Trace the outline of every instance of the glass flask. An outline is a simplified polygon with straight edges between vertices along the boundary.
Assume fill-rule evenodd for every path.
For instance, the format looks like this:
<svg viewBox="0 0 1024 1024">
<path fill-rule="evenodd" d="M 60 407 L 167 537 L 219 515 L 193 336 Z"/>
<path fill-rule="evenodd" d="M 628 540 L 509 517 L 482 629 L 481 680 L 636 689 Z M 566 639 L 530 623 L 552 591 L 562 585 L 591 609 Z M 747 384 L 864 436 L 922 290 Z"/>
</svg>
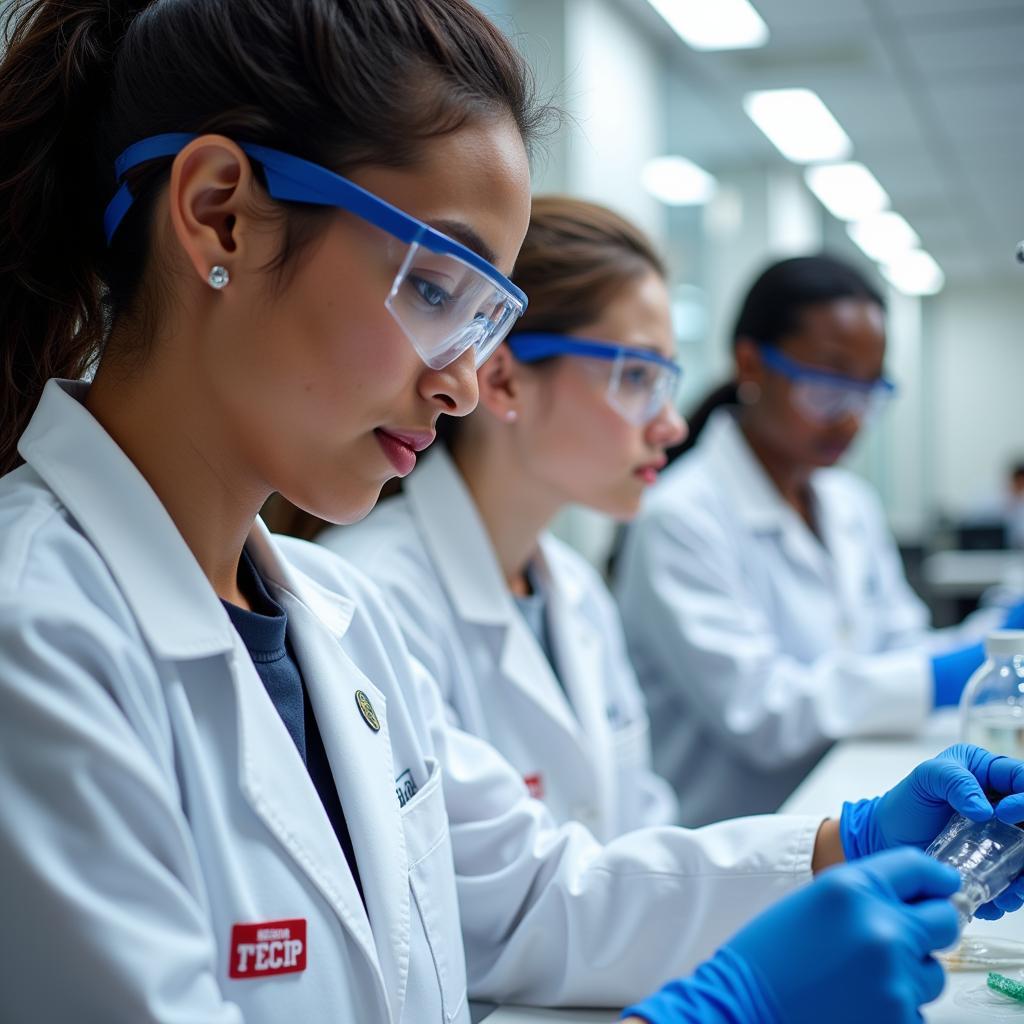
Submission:
<svg viewBox="0 0 1024 1024">
<path fill-rule="evenodd" d="M 978 745 L 994 753 L 1024 759 L 1024 630 L 1006 630 L 990 633 L 985 642 L 986 660 L 968 682 L 960 701 L 960 720 L 961 736 L 964 741 Z"/>
</svg>

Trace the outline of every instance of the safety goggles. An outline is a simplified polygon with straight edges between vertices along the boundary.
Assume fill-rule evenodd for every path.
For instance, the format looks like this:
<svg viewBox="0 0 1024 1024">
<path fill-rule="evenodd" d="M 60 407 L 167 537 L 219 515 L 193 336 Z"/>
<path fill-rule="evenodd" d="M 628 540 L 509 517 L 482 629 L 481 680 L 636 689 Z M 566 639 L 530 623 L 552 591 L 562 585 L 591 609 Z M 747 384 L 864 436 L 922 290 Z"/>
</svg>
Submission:
<svg viewBox="0 0 1024 1024">
<path fill-rule="evenodd" d="M 392 237 L 397 272 L 384 304 L 425 364 L 434 369 L 444 368 L 472 347 L 478 367 L 492 354 L 527 307 L 527 296 L 479 254 L 332 171 L 292 155 L 256 144 L 238 143 L 244 152 L 263 168 L 269 195 L 276 200 L 334 207 L 348 211 Z M 130 170 L 152 159 L 174 156 L 198 135 L 174 133 L 154 136 L 129 146 L 117 159 L 115 169 L 119 189 L 105 211 L 104 228 L 109 245 L 134 199 L 124 177 Z"/>
<path fill-rule="evenodd" d="M 561 355 L 571 355 L 610 361 L 612 365 L 606 395 L 607 402 L 625 419 L 637 425 L 645 425 L 659 415 L 666 403 L 675 401 L 683 370 L 678 364 L 650 350 L 554 333 L 524 332 L 509 337 L 507 345 L 520 362 L 530 363 Z"/>
<path fill-rule="evenodd" d="M 870 420 L 896 393 L 896 385 L 884 377 L 871 381 L 863 381 L 840 374 L 808 366 L 785 356 L 775 347 L 763 344 L 758 347 L 765 366 L 792 382 L 790 397 L 795 407 L 812 422 L 830 423 L 852 415 L 862 421 Z"/>
</svg>

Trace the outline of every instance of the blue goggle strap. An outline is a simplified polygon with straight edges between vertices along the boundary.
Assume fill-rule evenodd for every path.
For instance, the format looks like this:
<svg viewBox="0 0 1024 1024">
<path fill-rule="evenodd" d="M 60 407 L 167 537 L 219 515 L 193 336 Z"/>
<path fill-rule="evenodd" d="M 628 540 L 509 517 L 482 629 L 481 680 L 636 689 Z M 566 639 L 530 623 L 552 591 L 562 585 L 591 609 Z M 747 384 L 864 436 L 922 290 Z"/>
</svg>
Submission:
<svg viewBox="0 0 1024 1024">
<path fill-rule="evenodd" d="M 565 354 L 591 357 L 612 361 L 621 356 L 638 359 L 655 364 L 679 377 L 683 371 L 679 364 L 647 349 L 618 345 L 613 343 L 548 332 L 521 332 L 510 336 L 505 342 L 519 361 L 528 363 Z"/>
<path fill-rule="evenodd" d="M 275 199 L 343 208 L 407 244 L 416 244 L 436 253 L 455 257 L 486 277 L 522 312 L 527 307 L 527 297 L 519 288 L 476 252 L 409 215 L 345 178 L 309 161 L 274 149 L 251 143 L 238 143 L 243 151 L 263 167 L 270 195 Z M 186 133 L 169 133 L 148 138 L 126 148 L 115 162 L 115 174 L 120 187 L 105 211 L 104 228 L 109 245 L 118 227 L 131 206 L 133 198 L 123 178 L 128 171 L 149 160 L 174 156 L 198 135 Z"/>
<path fill-rule="evenodd" d="M 806 380 L 815 381 L 837 387 L 870 393 L 878 393 L 889 396 L 895 393 L 896 385 L 891 381 L 883 377 L 873 381 L 862 381 L 840 374 L 807 366 L 784 355 L 775 347 L 759 343 L 758 348 L 766 366 L 793 381 Z"/>
</svg>

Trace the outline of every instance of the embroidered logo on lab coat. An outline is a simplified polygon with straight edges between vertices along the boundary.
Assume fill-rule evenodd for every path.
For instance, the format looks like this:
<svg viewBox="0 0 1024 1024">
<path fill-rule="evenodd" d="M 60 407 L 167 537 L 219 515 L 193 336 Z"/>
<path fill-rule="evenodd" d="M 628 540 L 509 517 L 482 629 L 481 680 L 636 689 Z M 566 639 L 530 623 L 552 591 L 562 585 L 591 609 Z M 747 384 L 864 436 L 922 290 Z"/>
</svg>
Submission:
<svg viewBox="0 0 1024 1024">
<path fill-rule="evenodd" d="M 544 799 L 545 790 L 542 775 L 537 773 L 524 776 L 524 781 L 531 797 L 540 800 Z"/>
<path fill-rule="evenodd" d="M 379 721 L 372 705 L 366 694 L 361 690 L 357 690 L 355 693 L 356 702 L 364 720 L 369 727 L 375 732 L 379 732 L 381 727 Z"/>
<path fill-rule="evenodd" d="M 411 771 L 407 769 L 399 775 L 395 782 L 395 791 L 401 809 L 407 804 L 418 791 L 418 787 L 415 782 L 411 774 Z"/>
<path fill-rule="evenodd" d="M 305 971 L 307 963 L 306 940 L 307 923 L 305 919 L 293 919 L 250 924 L 235 924 L 232 930 L 229 975 L 232 979 L 250 979 Z"/>
</svg>

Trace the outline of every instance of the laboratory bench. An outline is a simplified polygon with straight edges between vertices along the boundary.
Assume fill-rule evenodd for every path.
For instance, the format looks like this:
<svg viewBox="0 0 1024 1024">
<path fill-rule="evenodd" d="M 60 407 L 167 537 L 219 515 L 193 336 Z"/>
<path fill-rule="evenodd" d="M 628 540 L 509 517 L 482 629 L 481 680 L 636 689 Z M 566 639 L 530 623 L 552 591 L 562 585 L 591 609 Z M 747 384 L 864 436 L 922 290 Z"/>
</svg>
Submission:
<svg viewBox="0 0 1024 1024">
<path fill-rule="evenodd" d="M 949 712 L 934 717 L 920 734 L 913 738 L 846 741 L 835 745 L 782 807 L 781 813 L 820 814 L 823 818 L 839 814 L 843 801 L 879 794 L 887 790 L 921 761 L 933 756 L 958 738 L 955 714 Z M 945 991 L 939 1000 L 923 1009 L 926 1024 L 998 1024 L 1003 1021 L 1024 1020 L 1024 1005 L 1005 1000 L 1005 1009 L 976 1009 L 963 1006 L 961 993 L 985 985 L 986 971 L 949 971 Z M 505 1006 L 498 1008 L 475 1006 L 474 1021 L 485 1020 L 487 1024 L 611 1024 L 619 1018 L 617 1010 L 551 1010 Z M 995 922 L 973 921 L 964 934 L 1008 938 L 1024 941 L 1024 910 Z M 823 1008 L 822 1020 L 828 1020 L 827 1008 Z M 1004 973 L 1014 977 L 1015 971 L 1008 969 Z"/>
</svg>

